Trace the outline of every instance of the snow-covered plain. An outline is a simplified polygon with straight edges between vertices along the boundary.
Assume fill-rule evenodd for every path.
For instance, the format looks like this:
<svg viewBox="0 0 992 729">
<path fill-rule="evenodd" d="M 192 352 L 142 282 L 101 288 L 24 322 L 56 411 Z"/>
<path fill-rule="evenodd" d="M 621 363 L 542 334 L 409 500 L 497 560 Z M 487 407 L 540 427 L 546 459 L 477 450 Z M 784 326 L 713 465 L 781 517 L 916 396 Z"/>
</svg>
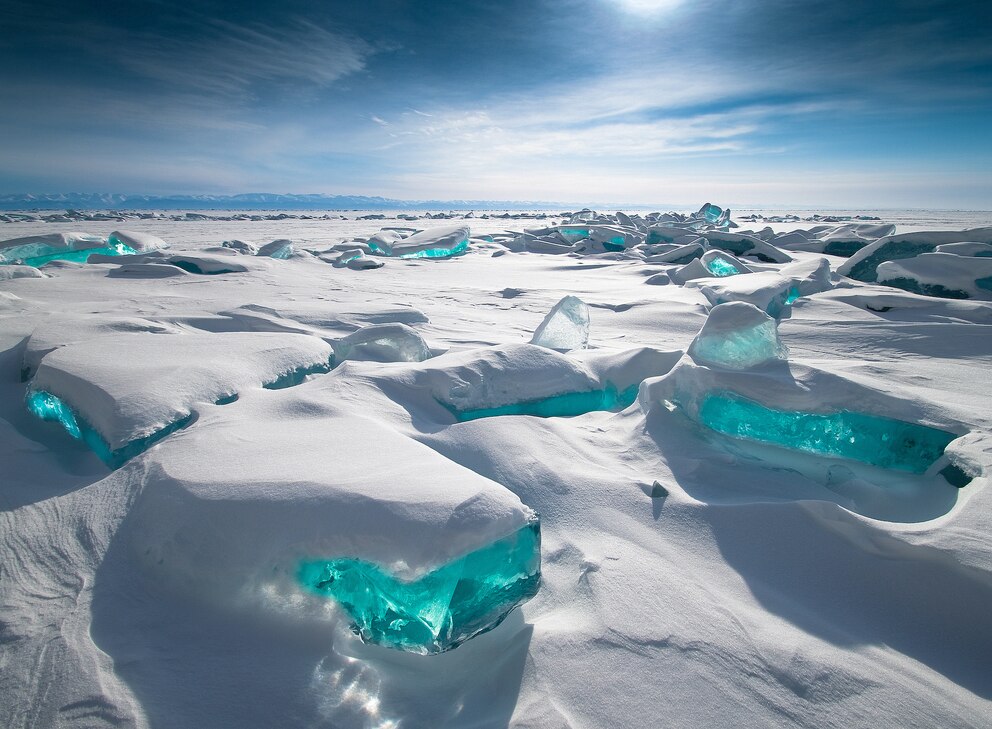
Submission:
<svg viewBox="0 0 992 729">
<path fill-rule="evenodd" d="M 969 284 L 967 300 L 928 296 L 837 275 L 846 258 L 821 254 L 823 237 L 802 234 L 825 222 L 776 222 L 743 221 L 711 242 L 750 230 L 774 248 L 778 263 L 734 251 L 715 257 L 751 272 L 703 271 L 661 258 L 689 240 L 636 245 L 638 217 L 616 216 L 595 244 L 555 242 L 554 234 L 500 235 L 564 221 L 548 219 L 17 222 L 0 224 L 2 239 L 77 230 L 103 237 L 118 229 L 160 237 L 170 248 L 143 256 L 45 265 L 42 274 L 0 279 L 0 726 L 377 727 L 989 726 L 992 700 L 992 292 Z M 495 627 L 446 652 L 425 656 L 362 642 L 337 603 L 300 585 L 295 565 L 302 559 L 361 558 L 406 581 L 524 529 L 536 511 L 541 523 L 541 586 L 536 595 Z M 727 392 L 784 412 L 865 414 L 938 429 L 953 439 L 944 455 L 914 472 L 730 437 L 704 426 L 707 394 Z M 27 412 L 26 397 L 34 390 L 59 396 L 114 449 L 164 432 L 150 448 L 112 471 L 80 440 Z M 943 285 L 987 269 L 977 235 L 950 237 L 952 247 L 877 267 L 883 277 L 935 276 Z M 450 250 L 463 224 L 473 236 L 466 252 L 444 259 L 381 257 L 363 243 L 384 226 L 434 230 Z M 862 225 L 896 223 L 897 232 L 974 229 L 992 224 L 987 214 L 906 211 Z M 601 406 L 571 418 L 493 413 L 574 393 L 605 393 Z M 562 352 L 529 344 L 545 318 L 566 295 L 586 304 L 555 329 L 557 342 L 580 342 L 588 313 L 588 347 Z M 295 252 L 286 259 L 242 254 L 286 238 Z M 338 263 L 347 250 L 386 265 L 374 269 Z M 836 241 L 889 233 L 834 229 Z M 937 270 L 924 256 L 958 256 Z M 714 306 L 718 313 L 687 355 Z M 220 247 L 234 238 L 254 246 Z"/>
</svg>

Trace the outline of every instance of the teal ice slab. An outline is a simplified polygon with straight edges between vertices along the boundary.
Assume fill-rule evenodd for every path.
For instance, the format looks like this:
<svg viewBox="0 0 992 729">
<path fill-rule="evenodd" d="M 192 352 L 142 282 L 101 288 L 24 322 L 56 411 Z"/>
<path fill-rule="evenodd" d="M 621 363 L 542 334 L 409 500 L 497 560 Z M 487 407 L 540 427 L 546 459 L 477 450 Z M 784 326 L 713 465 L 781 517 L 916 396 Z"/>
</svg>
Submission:
<svg viewBox="0 0 992 729">
<path fill-rule="evenodd" d="M 91 255 L 105 255 L 110 256 L 133 255 L 139 252 L 123 244 L 118 243 L 117 245 L 77 250 L 69 250 L 56 252 L 19 259 L 13 259 L 1 261 L 3 263 L 14 263 L 19 262 L 24 265 L 39 267 L 51 261 L 58 260 L 80 263 L 85 263 Z"/>
<path fill-rule="evenodd" d="M 299 565 L 298 579 L 305 588 L 335 600 L 351 618 L 353 630 L 366 642 L 420 654 L 438 653 L 454 648 L 475 636 L 498 626 L 510 611 L 536 594 L 540 584 L 540 521 L 535 515 L 528 524 L 510 535 L 444 565 L 412 581 L 400 581 L 376 564 L 352 558 L 305 560 Z"/>
<path fill-rule="evenodd" d="M 922 474 L 942 456 L 947 445 L 959 436 L 940 429 L 862 413 L 842 411 L 827 414 L 773 409 L 728 391 L 717 391 L 704 395 L 699 408 L 699 420 L 710 429 L 737 438 L 758 441 L 815 454 L 854 460 L 883 468 Z"/>
<path fill-rule="evenodd" d="M 35 390 L 29 392 L 26 399 L 27 410 L 42 420 L 58 422 L 72 438 L 83 441 L 109 468 L 116 469 L 167 436 L 189 425 L 193 420 L 192 413 L 179 419 L 146 437 L 130 441 L 120 448 L 112 449 L 93 427 L 74 411 L 63 399 L 45 391 Z"/>
<path fill-rule="evenodd" d="M 427 249 L 400 255 L 395 257 L 403 259 L 424 258 L 445 258 L 459 255 L 467 251 L 469 244 L 469 240 L 464 240 L 451 248 L 437 248 Z M 392 254 L 374 243 L 369 244 L 371 250 L 387 256 L 392 256 Z"/>
<path fill-rule="evenodd" d="M 545 398 L 514 403 L 495 407 L 464 410 L 459 410 L 450 405 L 444 404 L 455 416 L 459 422 L 498 416 L 515 415 L 526 415 L 540 417 L 572 417 L 595 411 L 620 410 L 630 406 L 637 398 L 639 383 L 620 391 L 611 385 L 603 389 L 581 392 L 566 393 Z"/>
</svg>

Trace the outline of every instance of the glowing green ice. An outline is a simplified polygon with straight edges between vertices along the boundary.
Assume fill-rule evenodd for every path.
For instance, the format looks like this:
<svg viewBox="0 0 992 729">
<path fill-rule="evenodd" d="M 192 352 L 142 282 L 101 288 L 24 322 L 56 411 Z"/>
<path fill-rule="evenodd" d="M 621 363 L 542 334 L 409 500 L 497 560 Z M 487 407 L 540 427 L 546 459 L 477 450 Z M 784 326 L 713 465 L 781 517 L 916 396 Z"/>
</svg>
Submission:
<svg viewBox="0 0 992 729">
<path fill-rule="evenodd" d="M 375 564 L 351 558 L 303 561 L 300 565 L 297 577 L 306 588 L 336 600 L 352 619 L 352 628 L 364 641 L 421 654 L 442 652 L 456 647 L 474 636 L 495 628 L 512 609 L 533 597 L 540 586 L 540 523 L 535 515 L 527 525 L 506 537 L 444 565 L 412 581 L 400 581 Z"/>
<path fill-rule="evenodd" d="M 139 252 L 121 243 L 116 245 L 78 250 L 67 250 L 20 259 L 20 262 L 24 265 L 39 267 L 50 261 L 59 260 L 81 263 L 85 263 L 91 255 L 106 255 L 110 256 L 131 255 Z"/>
<path fill-rule="evenodd" d="M 61 398 L 45 391 L 35 390 L 29 392 L 26 399 L 27 410 L 42 420 L 58 422 L 72 438 L 83 441 L 109 468 L 116 469 L 132 458 L 143 452 L 160 440 L 190 424 L 194 418 L 191 414 L 177 420 L 146 437 L 131 441 L 113 451 L 99 433 L 81 417 Z"/>
<path fill-rule="evenodd" d="M 714 276 L 721 277 L 725 277 L 740 274 L 740 270 L 730 262 L 722 258 L 714 257 L 705 264 L 707 268 Z"/>
<path fill-rule="evenodd" d="M 620 392 L 611 384 L 604 389 L 581 392 L 566 393 L 541 399 L 515 403 L 494 407 L 465 410 L 461 411 L 446 405 L 460 423 L 481 418 L 510 415 L 525 415 L 541 417 L 570 417 L 596 411 L 621 410 L 632 404 L 637 397 L 639 385 L 635 384 Z"/>
<path fill-rule="evenodd" d="M 924 472 L 943 454 L 945 447 L 958 436 L 944 430 L 867 414 L 845 411 L 826 414 L 772 409 L 728 391 L 717 391 L 705 395 L 699 409 L 699 419 L 707 427 L 733 437 L 764 442 L 821 455 L 851 459 L 884 468 L 919 473 Z"/>
<path fill-rule="evenodd" d="M 421 258 L 445 258 L 455 256 L 465 252 L 469 246 L 469 242 L 467 239 L 462 241 L 452 248 L 437 248 L 427 249 L 395 256 L 402 259 Z M 369 244 L 370 249 L 374 252 L 389 256 L 393 254 L 382 248 L 373 242 Z"/>
</svg>

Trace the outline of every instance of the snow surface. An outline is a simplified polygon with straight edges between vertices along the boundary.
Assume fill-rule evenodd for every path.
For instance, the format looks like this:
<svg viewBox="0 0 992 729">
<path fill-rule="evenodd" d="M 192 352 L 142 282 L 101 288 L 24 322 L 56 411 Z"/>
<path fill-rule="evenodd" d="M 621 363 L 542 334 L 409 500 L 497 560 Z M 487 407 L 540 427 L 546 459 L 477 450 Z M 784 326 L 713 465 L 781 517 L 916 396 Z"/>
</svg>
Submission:
<svg viewBox="0 0 992 729">
<path fill-rule="evenodd" d="M 368 241 L 454 240 L 451 220 L 127 220 L 128 235 L 149 234 L 169 244 L 168 251 L 43 266 L 42 276 L 0 278 L 0 666 L 0 725 L 7 727 L 383 727 L 987 726 L 992 707 L 992 301 L 929 296 L 843 277 L 845 259 L 829 254 L 823 241 L 865 242 L 859 261 L 879 237 L 934 228 L 951 214 L 925 213 L 866 223 L 782 216 L 716 233 L 690 217 L 589 214 L 545 221 L 474 218 L 465 254 L 445 259 L 370 257 Z M 292 579 L 298 559 L 360 556 L 408 578 L 492 542 L 524 524 L 533 510 L 542 518 L 542 585 L 537 595 L 495 629 L 439 656 L 418 656 L 362 643 L 334 603 L 307 592 Z M 811 412 L 846 410 L 935 427 L 959 436 L 925 474 L 913 474 L 726 437 L 696 423 L 698 398 L 711 390 L 730 391 L 775 408 Z M 25 394 L 42 385 L 58 389 L 110 437 L 124 440 L 188 411 L 193 421 L 113 472 L 55 424 L 38 421 L 25 410 Z M 742 371 L 706 365 L 684 354 L 720 300 L 749 315 L 712 320 L 711 334 L 775 324 L 763 314 L 782 294 L 777 331 L 785 348 Z M 484 409 L 571 393 L 638 386 L 639 398 L 621 411 L 599 410 L 569 418 L 510 415 L 457 422 L 450 409 Z M 589 307 L 588 347 L 564 353 L 527 344 L 544 317 L 566 295 Z M 678 284 L 670 274 L 722 243 L 753 239 L 771 261 L 735 253 L 751 272 Z M 894 262 L 922 280 L 942 274 L 926 256 L 974 257 L 988 236 L 948 230 L 924 237 L 933 250 Z M 375 351 L 280 390 L 260 387 L 284 371 L 328 356 L 349 338 Z M 3 224 L 11 237 L 58 234 L 70 224 L 27 222 Z M 295 254 L 286 260 L 242 255 L 274 240 L 292 240 Z M 386 265 L 370 271 L 332 263 L 355 250 Z M 558 233 L 562 222 L 604 231 L 570 243 Z M 85 231 L 103 240 L 122 223 L 93 221 Z M 971 483 L 956 489 L 942 473 L 950 464 Z M 977 229 L 990 221 L 972 216 L 955 227 Z M 881 282 L 893 265 L 872 261 Z M 387 355 L 412 343 L 416 357 Z"/>
</svg>

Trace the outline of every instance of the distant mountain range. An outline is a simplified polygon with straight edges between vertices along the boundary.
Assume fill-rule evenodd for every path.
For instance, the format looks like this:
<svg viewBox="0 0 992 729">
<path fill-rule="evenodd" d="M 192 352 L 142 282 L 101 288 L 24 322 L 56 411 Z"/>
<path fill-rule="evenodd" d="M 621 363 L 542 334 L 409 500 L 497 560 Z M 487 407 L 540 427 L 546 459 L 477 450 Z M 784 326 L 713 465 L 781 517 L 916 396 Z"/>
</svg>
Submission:
<svg viewBox="0 0 992 729">
<path fill-rule="evenodd" d="M 70 209 L 93 210 L 194 210 L 214 209 L 219 210 L 418 210 L 502 210 L 569 209 L 583 206 L 558 202 L 536 201 L 450 200 L 406 201 L 373 196 L 302 194 L 251 193 L 232 195 L 168 195 L 164 196 L 119 194 L 83 193 L 59 193 L 55 194 L 0 194 L 0 210 L 55 210 Z"/>
</svg>

